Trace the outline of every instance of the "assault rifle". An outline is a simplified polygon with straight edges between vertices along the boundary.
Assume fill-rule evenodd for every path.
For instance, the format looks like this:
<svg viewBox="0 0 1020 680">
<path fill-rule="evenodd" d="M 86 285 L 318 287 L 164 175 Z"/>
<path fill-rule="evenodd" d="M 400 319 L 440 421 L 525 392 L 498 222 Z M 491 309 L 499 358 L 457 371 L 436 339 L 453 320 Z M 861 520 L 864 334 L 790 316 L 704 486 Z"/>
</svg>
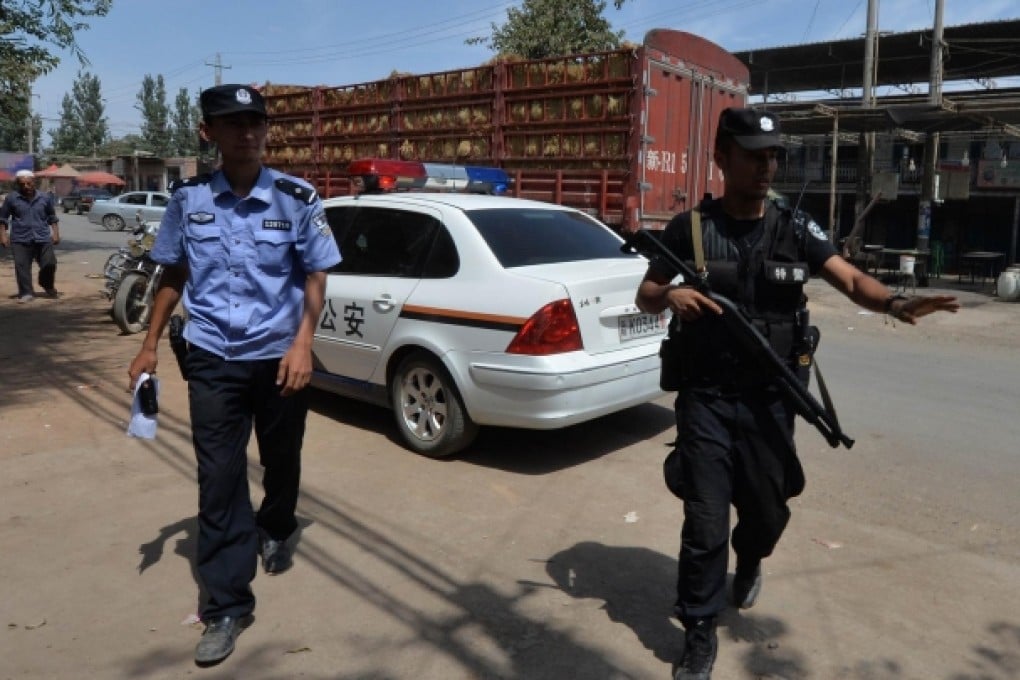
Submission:
<svg viewBox="0 0 1020 680">
<path fill-rule="evenodd" d="M 832 448 L 837 448 L 841 444 L 849 450 L 855 442 L 843 432 L 830 404 L 828 408 L 820 404 L 789 366 L 775 352 L 767 340 L 745 316 L 736 304 L 729 299 L 712 291 L 706 277 L 699 276 L 691 266 L 684 262 L 671 251 L 655 236 L 646 230 L 639 230 L 628 238 L 621 248 L 624 253 L 639 253 L 648 256 L 650 244 L 652 250 L 659 253 L 697 290 L 723 309 L 721 319 L 726 329 L 749 361 L 764 372 L 770 382 L 777 387 L 792 404 L 799 415 L 816 427 Z"/>
</svg>

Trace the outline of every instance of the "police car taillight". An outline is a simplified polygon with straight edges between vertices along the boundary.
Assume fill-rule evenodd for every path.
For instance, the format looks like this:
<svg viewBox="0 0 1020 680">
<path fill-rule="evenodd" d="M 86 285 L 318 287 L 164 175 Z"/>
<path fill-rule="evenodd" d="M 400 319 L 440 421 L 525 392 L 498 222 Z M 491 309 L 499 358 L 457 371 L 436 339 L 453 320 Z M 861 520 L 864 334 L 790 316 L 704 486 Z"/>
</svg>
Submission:
<svg viewBox="0 0 1020 680">
<path fill-rule="evenodd" d="M 583 346 L 579 324 L 570 299 L 562 299 L 547 304 L 528 319 L 508 345 L 506 352 L 512 354 L 543 356 L 581 350 Z"/>
<path fill-rule="evenodd" d="M 506 172 L 499 168 L 380 159 L 361 159 L 350 162 L 347 173 L 362 180 L 365 192 L 379 191 L 412 190 L 463 192 L 496 195 L 507 193 L 511 180 Z"/>
</svg>

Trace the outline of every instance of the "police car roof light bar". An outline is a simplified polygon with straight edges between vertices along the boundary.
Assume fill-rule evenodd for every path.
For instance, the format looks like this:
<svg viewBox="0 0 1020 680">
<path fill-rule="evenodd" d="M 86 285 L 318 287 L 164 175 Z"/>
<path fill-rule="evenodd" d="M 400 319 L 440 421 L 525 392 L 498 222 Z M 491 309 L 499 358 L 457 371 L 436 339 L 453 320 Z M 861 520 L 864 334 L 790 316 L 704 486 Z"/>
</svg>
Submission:
<svg viewBox="0 0 1020 680">
<path fill-rule="evenodd" d="M 441 192 L 462 192 L 501 195 L 506 193 L 511 182 L 506 172 L 502 168 L 484 167 L 371 158 L 353 160 L 348 166 L 347 173 L 352 176 L 359 176 L 364 180 L 366 190 L 388 191 L 399 190 L 423 190 Z"/>
</svg>

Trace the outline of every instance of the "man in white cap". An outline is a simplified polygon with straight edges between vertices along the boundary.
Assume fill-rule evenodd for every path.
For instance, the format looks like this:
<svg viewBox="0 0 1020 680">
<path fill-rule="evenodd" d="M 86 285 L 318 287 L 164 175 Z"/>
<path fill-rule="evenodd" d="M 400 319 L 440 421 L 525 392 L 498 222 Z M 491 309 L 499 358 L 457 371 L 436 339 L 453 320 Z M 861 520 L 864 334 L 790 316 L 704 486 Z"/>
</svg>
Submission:
<svg viewBox="0 0 1020 680">
<path fill-rule="evenodd" d="M 59 223 L 52 201 L 45 195 L 36 190 L 34 174 L 29 169 L 18 170 L 15 176 L 17 191 L 9 193 L 0 207 L 0 243 L 3 247 L 12 246 L 19 303 L 26 303 L 35 300 L 31 272 L 33 260 L 39 265 L 38 281 L 48 298 L 57 298 L 59 294 L 55 287 L 55 275 L 57 263 L 54 248 L 60 242 Z"/>
</svg>

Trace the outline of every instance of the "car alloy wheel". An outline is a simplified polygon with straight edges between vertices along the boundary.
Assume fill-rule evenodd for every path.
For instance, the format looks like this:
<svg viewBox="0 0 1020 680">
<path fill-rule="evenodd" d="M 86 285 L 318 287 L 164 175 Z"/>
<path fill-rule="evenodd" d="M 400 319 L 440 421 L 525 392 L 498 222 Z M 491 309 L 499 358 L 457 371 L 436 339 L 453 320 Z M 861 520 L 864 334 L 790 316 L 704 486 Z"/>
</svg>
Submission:
<svg viewBox="0 0 1020 680">
<path fill-rule="evenodd" d="M 120 216 L 113 214 L 102 217 L 102 223 L 105 229 L 113 231 L 120 231 L 124 228 L 125 224 L 124 220 Z"/>
<path fill-rule="evenodd" d="M 448 372 L 436 358 L 425 352 L 415 352 L 404 358 L 394 372 L 391 384 L 391 401 L 398 428 L 402 437 L 411 449 L 419 453 L 431 457 L 438 458 L 450 456 L 466 448 L 475 438 L 478 428 L 467 414 L 459 394 Z"/>
</svg>

